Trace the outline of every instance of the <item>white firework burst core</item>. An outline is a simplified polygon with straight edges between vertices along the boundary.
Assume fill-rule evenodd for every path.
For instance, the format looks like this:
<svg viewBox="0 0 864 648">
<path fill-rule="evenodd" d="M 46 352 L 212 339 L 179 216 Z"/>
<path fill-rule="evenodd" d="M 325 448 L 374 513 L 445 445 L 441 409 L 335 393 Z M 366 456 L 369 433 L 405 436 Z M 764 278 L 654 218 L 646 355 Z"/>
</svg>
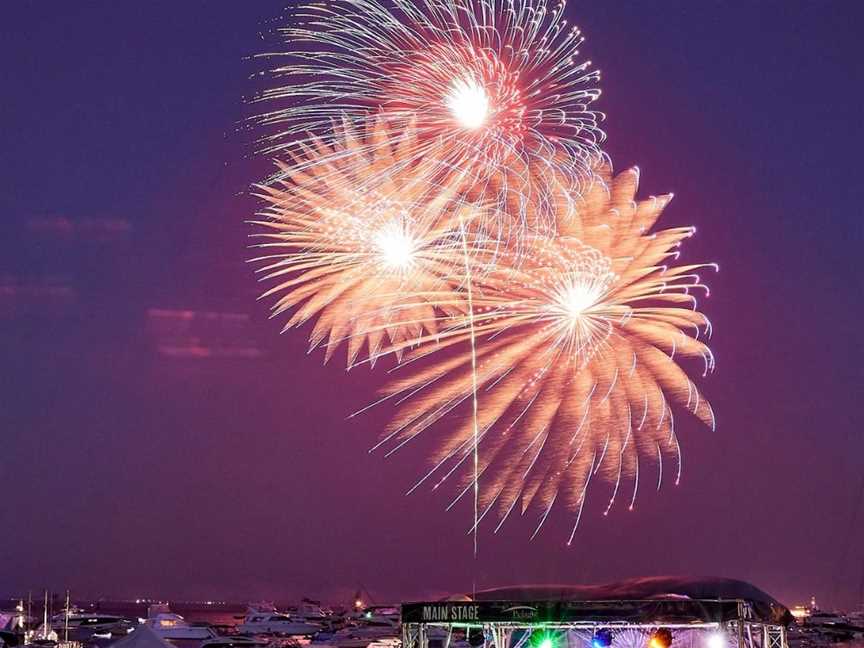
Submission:
<svg viewBox="0 0 864 648">
<path fill-rule="evenodd" d="M 564 277 L 555 296 L 555 300 L 551 306 L 552 310 L 561 314 L 575 324 L 586 312 L 598 303 L 610 283 L 607 277 L 581 273 L 573 273 Z"/>
<path fill-rule="evenodd" d="M 414 261 L 414 257 L 417 247 L 417 242 L 405 226 L 404 221 L 394 220 L 381 227 L 373 236 L 373 242 L 377 253 L 385 269 L 404 271 L 410 269 Z"/>
<path fill-rule="evenodd" d="M 464 128 L 475 130 L 483 126 L 490 111 L 489 99 L 485 89 L 482 84 L 471 78 L 464 78 L 454 80 L 445 98 L 445 102 L 457 122 Z"/>
</svg>

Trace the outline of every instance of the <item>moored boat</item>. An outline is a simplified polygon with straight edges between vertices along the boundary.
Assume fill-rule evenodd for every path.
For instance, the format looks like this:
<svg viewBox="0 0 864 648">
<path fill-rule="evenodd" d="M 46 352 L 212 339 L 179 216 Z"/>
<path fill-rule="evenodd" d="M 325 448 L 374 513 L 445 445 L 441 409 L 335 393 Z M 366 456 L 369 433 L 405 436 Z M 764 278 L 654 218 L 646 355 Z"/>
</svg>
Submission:
<svg viewBox="0 0 864 648">
<path fill-rule="evenodd" d="M 216 632 L 210 627 L 205 625 L 194 625 L 189 623 L 180 615 L 171 612 L 167 605 L 152 605 L 148 610 L 148 618 L 143 623 L 154 631 L 156 635 L 163 639 L 169 639 L 180 640 L 184 639 L 203 640 L 217 638 Z"/>
<path fill-rule="evenodd" d="M 293 636 L 313 635 L 322 629 L 320 624 L 300 618 L 294 618 L 287 614 L 280 613 L 273 609 L 250 608 L 244 620 L 237 628 L 239 633 L 247 635 L 263 634 Z"/>
</svg>

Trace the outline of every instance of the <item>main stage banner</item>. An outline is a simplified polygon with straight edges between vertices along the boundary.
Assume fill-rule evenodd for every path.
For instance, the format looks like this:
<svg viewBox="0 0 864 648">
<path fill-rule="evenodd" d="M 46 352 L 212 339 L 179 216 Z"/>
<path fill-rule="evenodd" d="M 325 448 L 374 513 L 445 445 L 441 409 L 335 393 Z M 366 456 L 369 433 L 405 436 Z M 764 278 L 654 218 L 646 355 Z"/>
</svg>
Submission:
<svg viewBox="0 0 864 648">
<path fill-rule="evenodd" d="M 461 623 L 468 624 L 501 623 L 529 624 L 538 623 L 619 622 L 668 624 L 672 623 L 715 622 L 720 623 L 740 618 L 744 608 L 750 608 L 745 602 L 734 600 L 641 600 L 637 601 L 519 601 L 437 602 L 407 603 L 402 605 L 402 623 Z"/>
</svg>

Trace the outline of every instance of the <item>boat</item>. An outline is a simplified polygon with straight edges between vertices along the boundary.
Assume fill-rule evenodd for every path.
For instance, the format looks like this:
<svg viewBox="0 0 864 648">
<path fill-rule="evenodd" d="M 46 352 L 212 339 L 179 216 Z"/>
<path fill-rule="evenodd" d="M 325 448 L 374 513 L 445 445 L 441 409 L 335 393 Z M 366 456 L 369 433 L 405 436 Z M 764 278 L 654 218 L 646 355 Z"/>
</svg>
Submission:
<svg viewBox="0 0 864 648">
<path fill-rule="evenodd" d="M 143 624 L 153 630 L 156 635 L 163 639 L 188 639 L 203 640 L 217 638 L 216 634 L 211 627 L 204 625 L 192 625 L 181 616 L 171 612 L 167 605 L 157 605 L 148 607 L 148 617 Z"/>
<path fill-rule="evenodd" d="M 400 620 L 400 608 L 396 605 L 373 605 L 365 608 L 354 617 L 366 625 L 387 626 L 398 627 Z"/>
<path fill-rule="evenodd" d="M 844 625 L 849 622 L 845 617 L 836 612 L 816 609 L 812 611 L 807 619 L 806 618 L 805 624 L 809 626 L 831 626 Z"/>
<path fill-rule="evenodd" d="M 277 612 L 273 609 L 250 608 L 244 620 L 237 628 L 238 633 L 246 635 L 263 634 L 271 634 L 297 636 L 312 635 L 321 630 L 321 625 L 301 618 L 294 618 L 287 614 Z"/>
<path fill-rule="evenodd" d="M 77 639 L 87 638 L 93 635 L 125 635 L 132 629 L 133 625 L 132 621 L 121 616 L 101 613 L 88 613 L 78 610 L 73 610 L 68 615 L 64 612 L 54 615 L 51 619 L 50 625 L 57 634 L 65 633 L 67 627 L 69 635 Z"/>
<path fill-rule="evenodd" d="M 838 613 L 815 609 L 805 620 L 802 629 L 811 640 L 815 637 L 825 642 L 835 643 L 840 642 L 850 642 L 864 637 L 864 624 L 860 624 L 853 619 Z"/>
<path fill-rule="evenodd" d="M 399 608 L 394 606 L 375 606 L 366 609 L 358 616 L 352 625 L 342 629 L 323 640 L 322 645 L 330 646 L 334 648 L 382 648 L 399 643 L 400 633 Z"/>
<path fill-rule="evenodd" d="M 256 639 L 251 637 L 236 635 L 230 636 L 219 636 L 215 638 L 207 640 L 201 643 L 200 648 L 265 648 L 270 642 Z"/>
<path fill-rule="evenodd" d="M 391 626 L 371 626 L 360 625 L 346 628 L 335 633 L 319 645 L 335 648 L 367 648 L 371 646 L 377 646 L 394 645 L 399 643 L 399 637 L 398 630 Z"/>
<path fill-rule="evenodd" d="M 295 608 L 291 609 L 291 616 L 294 618 L 308 620 L 306 621 L 318 622 L 326 620 L 333 615 L 321 606 L 320 602 L 309 599 L 303 599 L 299 605 Z"/>
</svg>

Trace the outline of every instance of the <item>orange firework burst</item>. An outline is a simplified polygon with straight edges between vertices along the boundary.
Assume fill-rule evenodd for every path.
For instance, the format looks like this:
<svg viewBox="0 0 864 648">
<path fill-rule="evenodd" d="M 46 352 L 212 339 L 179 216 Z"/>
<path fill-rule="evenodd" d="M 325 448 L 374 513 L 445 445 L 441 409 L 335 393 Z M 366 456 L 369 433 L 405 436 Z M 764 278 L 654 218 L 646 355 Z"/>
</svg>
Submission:
<svg viewBox="0 0 864 648">
<path fill-rule="evenodd" d="M 477 389 L 480 405 L 476 419 L 467 418 L 450 433 L 421 484 L 434 477 L 438 485 L 456 472 L 464 477 L 456 502 L 480 481 L 480 520 L 491 510 L 498 510 L 501 525 L 520 501 L 523 512 L 534 504 L 541 511 L 539 530 L 556 501 L 575 512 L 577 526 L 590 480 L 596 474 L 614 483 L 607 513 L 625 476 L 633 477 L 632 507 L 639 482 L 640 458 L 658 461 L 661 484 L 663 455 L 676 456 L 680 475 L 680 451 L 674 427 L 673 407 L 685 409 L 713 428 L 714 416 L 710 406 L 675 360 L 679 357 L 701 357 L 706 372 L 713 368 L 712 352 L 697 337 L 711 325 L 696 308 L 695 292 L 706 289 L 697 273 L 704 265 L 673 265 L 679 244 L 693 233 L 692 227 L 649 232 L 672 196 L 634 202 L 639 173 L 634 169 L 616 176 L 576 200 L 561 194 L 557 206 L 559 237 L 527 239 L 519 264 L 501 257 L 475 275 L 473 320 L 476 345 L 467 346 L 474 336 L 462 326 L 441 334 L 439 345 L 422 347 L 407 354 L 408 363 L 429 356 L 433 364 L 391 384 L 386 394 L 410 397 L 401 407 L 385 439 L 400 447 L 470 399 Z M 479 457 L 476 473 L 466 469 L 471 456 Z"/>
<path fill-rule="evenodd" d="M 317 315 L 310 342 L 312 348 L 324 343 L 326 362 L 340 343 L 347 342 L 349 367 L 354 364 L 365 343 L 372 363 L 382 347 L 397 349 L 397 353 L 424 337 L 437 335 L 439 317 L 450 318 L 461 309 L 461 299 L 452 295 L 450 279 L 455 267 L 463 267 L 463 237 L 476 212 L 458 200 L 459 176 L 443 174 L 433 155 L 425 163 L 405 159 L 406 151 L 413 151 L 414 132 L 409 129 L 398 145 L 389 146 L 393 136 L 381 120 L 370 126 L 371 132 L 360 135 L 347 126 L 341 132 L 341 141 L 332 147 L 318 140 L 306 147 L 293 166 L 279 165 L 285 178 L 272 184 L 259 186 L 260 196 L 268 202 L 264 220 L 254 222 L 268 231 L 256 235 L 265 240 L 257 246 L 268 252 L 257 260 L 264 280 L 278 282 L 262 296 L 279 295 L 273 310 L 275 316 L 295 308 L 285 327 L 297 326 Z"/>
<path fill-rule="evenodd" d="M 259 99 L 276 107 L 259 118 L 273 129 L 262 145 L 267 152 L 291 150 L 311 132 L 328 144 L 339 138 L 332 125 L 344 118 L 363 129 L 382 114 L 395 124 L 394 134 L 413 123 L 416 129 L 409 156 L 416 160 L 427 158 L 433 148 L 443 164 L 467 173 L 473 180 L 469 197 L 482 202 L 496 201 L 501 209 L 488 214 L 507 213 L 518 225 L 520 234 L 538 225 L 548 226 L 547 185 L 541 178 L 553 172 L 566 179 L 570 191 L 580 192 L 590 186 L 593 167 L 602 156 L 599 145 L 604 136 L 598 125 L 601 115 L 589 108 L 600 93 L 596 86 L 599 76 L 589 61 L 579 62 L 580 31 L 566 24 L 564 2 L 543 0 L 338 0 L 305 4 L 295 11 L 294 24 L 282 31 L 290 51 L 262 55 L 275 60 L 288 59 L 272 70 L 273 77 L 285 83 L 264 92 Z"/>
</svg>

